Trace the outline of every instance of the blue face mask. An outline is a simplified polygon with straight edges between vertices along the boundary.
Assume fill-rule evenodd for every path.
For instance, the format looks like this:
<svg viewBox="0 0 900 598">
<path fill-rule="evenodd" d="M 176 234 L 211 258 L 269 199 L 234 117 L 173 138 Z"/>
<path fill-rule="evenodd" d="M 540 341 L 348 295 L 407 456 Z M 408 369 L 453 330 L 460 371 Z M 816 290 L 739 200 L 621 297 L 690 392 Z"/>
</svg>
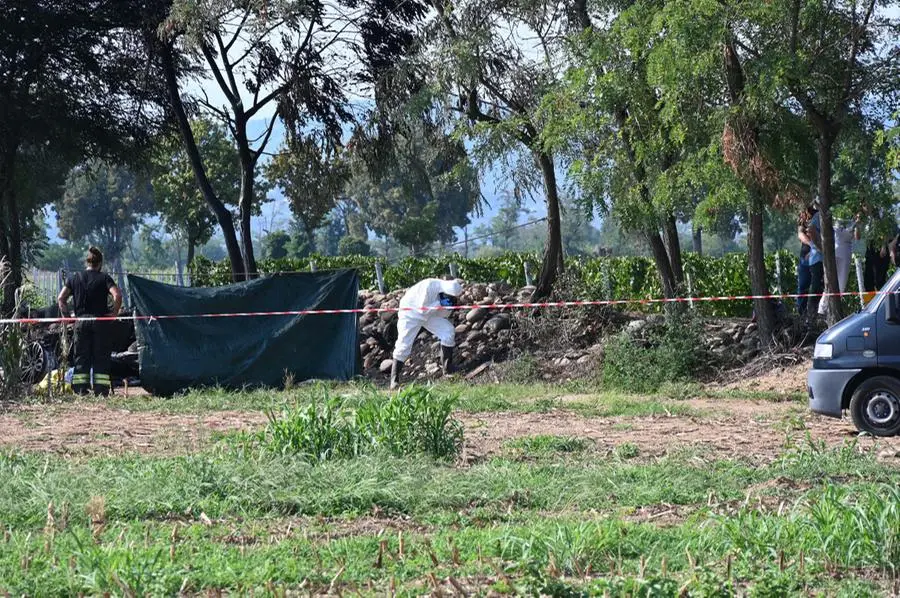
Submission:
<svg viewBox="0 0 900 598">
<path fill-rule="evenodd" d="M 451 307 L 455 305 L 453 298 L 449 296 L 441 294 L 440 297 L 440 305 L 444 307 Z"/>
</svg>

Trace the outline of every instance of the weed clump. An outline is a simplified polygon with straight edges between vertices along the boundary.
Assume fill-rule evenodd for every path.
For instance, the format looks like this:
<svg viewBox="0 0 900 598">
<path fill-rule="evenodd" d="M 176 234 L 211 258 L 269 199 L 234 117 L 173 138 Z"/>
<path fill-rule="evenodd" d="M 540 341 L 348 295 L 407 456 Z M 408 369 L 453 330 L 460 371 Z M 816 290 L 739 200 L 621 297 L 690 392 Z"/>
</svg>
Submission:
<svg viewBox="0 0 900 598">
<path fill-rule="evenodd" d="M 607 345 L 603 367 L 603 381 L 607 386 L 633 392 L 656 392 L 666 383 L 686 382 L 692 378 L 703 360 L 700 325 L 684 317 L 673 317 L 660 323 L 649 323 L 645 326 L 632 328 L 619 334 Z"/>
<path fill-rule="evenodd" d="M 537 359 L 532 353 L 524 353 L 519 356 L 502 364 L 498 368 L 500 379 L 504 382 L 514 384 L 525 384 L 534 383 L 540 380 L 541 370 Z"/>
<path fill-rule="evenodd" d="M 344 407 L 338 398 L 330 396 L 327 390 L 323 390 L 324 396 L 305 407 L 286 410 L 276 415 L 272 410 L 267 413 L 269 422 L 266 428 L 253 436 L 254 442 L 265 450 L 282 454 L 300 455 L 313 462 L 356 457 L 367 453 L 383 451 L 395 456 L 426 454 L 439 459 L 448 459 L 457 456 L 462 444 L 462 425 L 451 416 L 456 402 L 455 398 L 435 393 L 430 388 L 411 386 L 388 398 L 374 392 L 354 410 Z"/>
</svg>

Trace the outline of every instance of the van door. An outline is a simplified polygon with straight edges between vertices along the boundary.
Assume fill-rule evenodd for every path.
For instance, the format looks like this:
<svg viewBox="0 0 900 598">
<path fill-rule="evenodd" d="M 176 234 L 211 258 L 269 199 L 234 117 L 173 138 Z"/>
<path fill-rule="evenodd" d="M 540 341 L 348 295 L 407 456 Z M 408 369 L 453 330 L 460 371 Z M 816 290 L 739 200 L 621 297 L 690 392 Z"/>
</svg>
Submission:
<svg viewBox="0 0 900 598">
<path fill-rule="evenodd" d="M 900 371 L 900 297 L 896 293 L 900 278 L 895 274 L 882 291 L 882 294 L 873 301 L 878 301 L 876 320 L 877 330 L 877 361 L 879 366 Z M 889 315 L 891 311 L 890 302 L 894 302 L 894 319 L 890 322 Z"/>
</svg>

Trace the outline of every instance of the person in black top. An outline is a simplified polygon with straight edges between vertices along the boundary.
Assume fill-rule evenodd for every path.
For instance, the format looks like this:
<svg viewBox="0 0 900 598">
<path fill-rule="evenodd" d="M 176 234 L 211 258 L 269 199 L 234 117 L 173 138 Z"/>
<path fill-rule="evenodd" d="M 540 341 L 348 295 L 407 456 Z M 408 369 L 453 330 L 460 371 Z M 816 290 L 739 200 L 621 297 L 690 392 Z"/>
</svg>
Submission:
<svg viewBox="0 0 900 598">
<path fill-rule="evenodd" d="M 118 314 L 122 304 L 122 295 L 112 278 L 101 271 L 103 260 L 102 252 L 91 246 L 86 257 L 86 270 L 71 275 L 59 295 L 58 302 L 61 316 L 70 312 L 67 307 L 68 298 L 73 298 L 74 317 L 101 317 Z M 76 321 L 74 334 L 75 354 L 73 389 L 76 394 L 86 394 L 90 388 L 91 378 L 91 371 L 93 368 L 93 389 L 96 395 L 109 395 L 111 388 L 110 371 L 111 349 L 108 322 L 87 321 Z M 109 311 L 108 298 L 111 294 L 114 305 L 112 312 Z"/>
</svg>

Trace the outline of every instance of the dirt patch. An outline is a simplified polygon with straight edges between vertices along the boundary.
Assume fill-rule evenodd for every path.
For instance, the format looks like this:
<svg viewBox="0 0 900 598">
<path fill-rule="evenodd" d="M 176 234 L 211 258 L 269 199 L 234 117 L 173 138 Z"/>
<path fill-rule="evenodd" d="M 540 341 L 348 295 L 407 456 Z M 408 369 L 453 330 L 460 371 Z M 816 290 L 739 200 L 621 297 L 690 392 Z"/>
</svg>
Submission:
<svg viewBox="0 0 900 598">
<path fill-rule="evenodd" d="M 695 399 L 670 403 L 690 407 L 697 415 L 586 417 L 567 409 L 555 409 L 541 413 L 499 412 L 457 415 L 465 427 L 464 463 L 472 463 L 494 455 L 504 454 L 504 444 L 512 439 L 540 435 L 572 436 L 592 440 L 595 452 L 610 454 L 625 443 L 637 448 L 636 459 L 654 458 L 682 450 L 694 450 L 705 457 L 726 458 L 740 457 L 763 463 L 770 461 L 783 451 L 787 436 L 804 443 L 807 433 L 815 442 L 824 441 L 829 447 L 857 439 L 861 448 L 875 451 L 879 458 L 900 464 L 900 438 L 882 439 L 859 437 L 851 422 L 813 415 L 800 403 L 736 399 Z M 75 455 L 119 454 L 129 452 L 164 454 L 183 454 L 201 450 L 214 432 L 257 429 L 267 421 L 262 412 L 225 411 L 202 414 L 173 414 L 117 409 L 100 404 L 81 404 L 18 406 L 0 415 L 0 447 Z M 582 396 L 580 402 L 590 402 L 590 396 Z"/>
<path fill-rule="evenodd" d="M 174 454 L 198 451 L 213 433 L 252 428 L 264 423 L 265 417 L 262 413 L 226 411 L 200 415 L 167 414 L 128 411 L 95 404 L 78 404 L 70 406 L 51 408 L 44 406 L 22 406 L 0 416 L 0 447 L 14 447 L 28 451 L 41 451 L 65 454 L 101 454 L 130 452 Z"/>
<path fill-rule="evenodd" d="M 746 376 L 722 385 L 715 385 L 715 390 L 760 392 L 787 395 L 806 392 L 807 384 L 807 375 L 811 364 L 807 361 L 791 365 L 774 367 L 765 372 L 755 376 Z"/>
<path fill-rule="evenodd" d="M 859 437 L 851 422 L 815 416 L 796 403 L 780 403 L 768 401 L 698 399 L 679 402 L 710 414 L 705 416 L 606 417 L 584 417 L 567 410 L 553 410 L 543 413 L 517 413 L 507 412 L 459 415 L 466 428 L 465 458 L 467 462 L 476 462 L 490 456 L 502 453 L 504 443 L 514 438 L 542 435 L 573 436 L 593 440 L 597 451 L 611 453 L 619 446 L 627 443 L 637 447 L 639 459 L 654 458 L 685 449 L 698 451 L 715 457 L 732 458 L 737 456 L 763 463 L 771 462 L 783 450 L 788 436 L 804 443 L 807 432 L 814 442 L 823 441 L 830 447 L 858 438 L 860 448 L 875 450 L 879 457 L 900 463 L 900 438 L 878 439 Z"/>
</svg>

